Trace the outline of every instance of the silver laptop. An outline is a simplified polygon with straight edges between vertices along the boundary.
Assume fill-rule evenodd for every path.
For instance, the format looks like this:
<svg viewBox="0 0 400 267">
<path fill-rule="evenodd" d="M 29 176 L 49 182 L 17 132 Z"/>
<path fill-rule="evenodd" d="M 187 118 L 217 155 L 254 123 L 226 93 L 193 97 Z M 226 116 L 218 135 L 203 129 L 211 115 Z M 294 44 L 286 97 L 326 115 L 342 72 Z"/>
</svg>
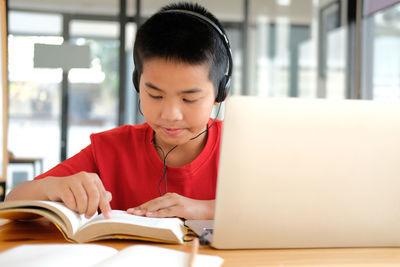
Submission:
<svg viewBox="0 0 400 267">
<path fill-rule="evenodd" d="M 363 247 L 400 246 L 400 101 L 385 102 L 354 100 L 329 100 L 275 99 L 248 97 L 231 97 L 227 100 L 223 130 L 216 201 L 215 220 L 203 227 L 196 221 L 187 221 L 187 225 L 192 225 L 193 229 L 210 240 L 213 247 L 221 249 L 337 247 Z"/>
</svg>

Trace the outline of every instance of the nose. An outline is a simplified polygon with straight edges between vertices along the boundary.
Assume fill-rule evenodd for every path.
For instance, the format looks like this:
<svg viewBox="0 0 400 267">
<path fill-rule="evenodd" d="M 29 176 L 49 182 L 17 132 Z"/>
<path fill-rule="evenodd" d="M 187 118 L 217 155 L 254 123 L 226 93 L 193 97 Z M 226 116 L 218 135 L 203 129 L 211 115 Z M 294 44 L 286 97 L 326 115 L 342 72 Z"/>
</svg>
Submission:
<svg viewBox="0 0 400 267">
<path fill-rule="evenodd" d="M 182 120 L 183 118 L 183 114 L 181 106 L 177 103 L 176 103 L 169 101 L 163 105 L 161 112 L 161 117 L 163 120 L 170 121 L 175 121 Z"/>
</svg>

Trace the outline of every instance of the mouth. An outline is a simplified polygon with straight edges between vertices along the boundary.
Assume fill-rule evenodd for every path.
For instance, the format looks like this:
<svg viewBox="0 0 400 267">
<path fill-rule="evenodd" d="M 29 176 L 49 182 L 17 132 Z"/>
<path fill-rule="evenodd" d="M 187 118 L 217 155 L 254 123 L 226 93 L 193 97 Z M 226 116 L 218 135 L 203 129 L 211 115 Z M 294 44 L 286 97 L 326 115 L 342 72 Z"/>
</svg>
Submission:
<svg viewBox="0 0 400 267">
<path fill-rule="evenodd" d="M 183 128 L 168 128 L 162 127 L 162 129 L 164 132 L 165 133 L 172 136 L 176 136 L 180 134 L 183 130 Z"/>
</svg>

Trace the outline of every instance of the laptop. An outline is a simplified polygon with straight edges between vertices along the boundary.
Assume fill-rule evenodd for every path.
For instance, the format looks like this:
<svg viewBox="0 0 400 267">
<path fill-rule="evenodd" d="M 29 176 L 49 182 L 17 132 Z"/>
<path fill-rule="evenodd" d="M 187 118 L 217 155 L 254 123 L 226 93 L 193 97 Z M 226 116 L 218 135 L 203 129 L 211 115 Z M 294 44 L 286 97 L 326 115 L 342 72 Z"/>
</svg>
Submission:
<svg viewBox="0 0 400 267">
<path fill-rule="evenodd" d="M 237 96 L 232 96 L 227 101 L 222 135 L 214 221 L 208 221 L 206 227 L 198 221 L 186 221 L 187 225 L 218 249 L 296 248 L 351 247 L 400 247 L 400 101 L 337 100 L 307 99 L 279 99 Z"/>
</svg>

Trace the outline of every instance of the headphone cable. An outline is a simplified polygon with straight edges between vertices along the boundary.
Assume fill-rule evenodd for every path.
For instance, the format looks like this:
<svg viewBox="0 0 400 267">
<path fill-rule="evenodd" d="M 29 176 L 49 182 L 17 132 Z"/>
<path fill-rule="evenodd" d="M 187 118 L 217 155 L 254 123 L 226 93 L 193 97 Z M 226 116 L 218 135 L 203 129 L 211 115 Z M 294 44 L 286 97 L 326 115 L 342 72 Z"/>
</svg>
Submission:
<svg viewBox="0 0 400 267">
<path fill-rule="evenodd" d="M 161 189 L 161 184 L 164 179 L 165 187 L 165 193 L 168 193 L 167 184 L 167 165 L 166 161 L 167 157 L 178 145 L 176 145 L 169 150 L 165 155 L 165 153 L 161 146 L 155 144 L 155 138 L 156 132 L 154 132 L 153 137 L 150 143 L 151 143 L 155 148 L 160 150 L 163 156 L 163 174 L 159 181 L 158 186 L 159 192 L 161 197 L 163 195 Z M 221 105 L 221 103 L 219 103 L 217 113 L 212 123 L 203 131 L 194 137 L 189 139 L 189 141 L 193 140 L 197 138 L 201 135 L 209 130 L 214 123 L 218 117 L 220 111 Z"/>
</svg>

